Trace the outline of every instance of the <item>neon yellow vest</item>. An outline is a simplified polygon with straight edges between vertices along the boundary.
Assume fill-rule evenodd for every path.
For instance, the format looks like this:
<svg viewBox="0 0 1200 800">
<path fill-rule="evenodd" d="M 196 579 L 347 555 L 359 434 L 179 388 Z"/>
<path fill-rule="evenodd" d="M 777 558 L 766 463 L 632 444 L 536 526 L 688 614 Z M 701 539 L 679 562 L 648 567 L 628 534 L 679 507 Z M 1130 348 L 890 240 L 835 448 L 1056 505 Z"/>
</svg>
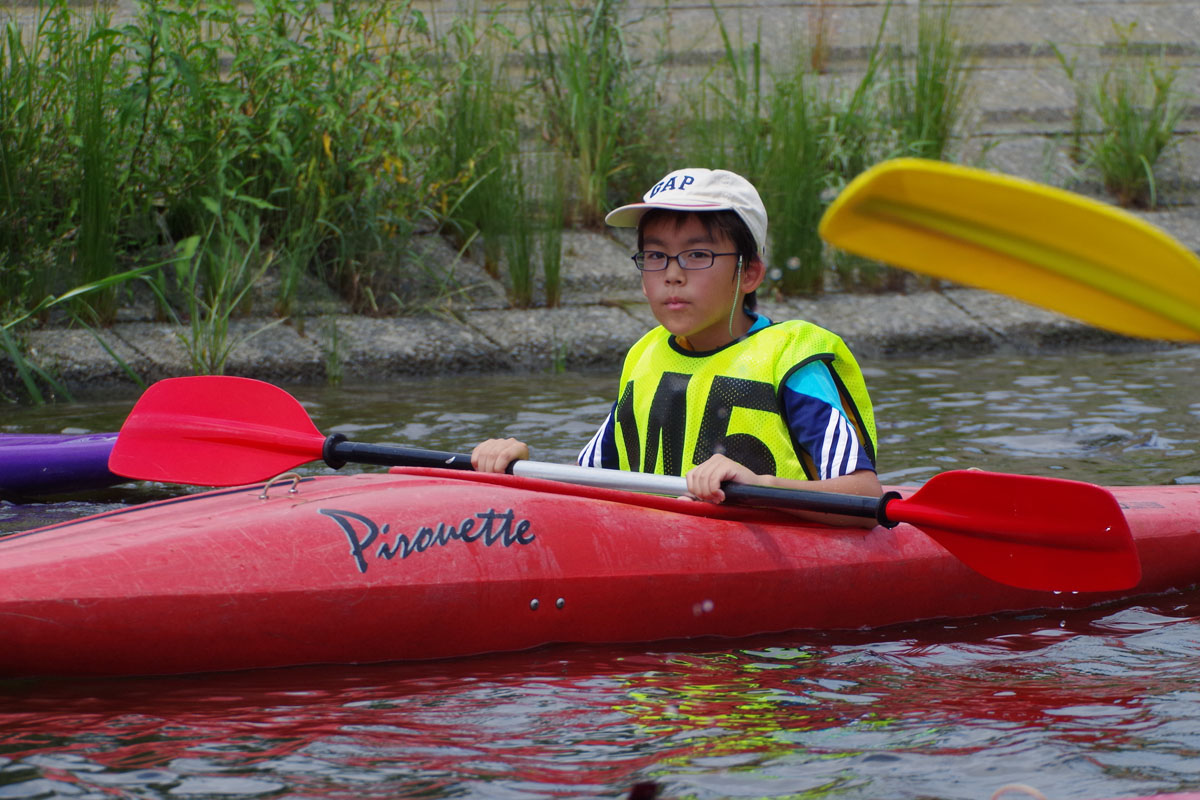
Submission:
<svg viewBox="0 0 1200 800">
<path fill-rule="evenodd" d="M 621 395 L 615 411 L 616 439 L 621 469 L 679 476 L 719 451 L 757 473 L 807 480 L 817 475 L 812 459 L 795 446 L 782 413 L 781 390 L 792 373 L 816 359 L 827 363 L 838 388 L 844 410 L 870 457 L 875 458 L 876 430 L 871 402 L 858 364 L 840 337 L 814 324 L 797 320 L 768 325 L 717 351 L 696 354 L 677 349 L 671 334 L 661 325 L 644 336 L 627 353 L 621 377 Z"/>
</svg>

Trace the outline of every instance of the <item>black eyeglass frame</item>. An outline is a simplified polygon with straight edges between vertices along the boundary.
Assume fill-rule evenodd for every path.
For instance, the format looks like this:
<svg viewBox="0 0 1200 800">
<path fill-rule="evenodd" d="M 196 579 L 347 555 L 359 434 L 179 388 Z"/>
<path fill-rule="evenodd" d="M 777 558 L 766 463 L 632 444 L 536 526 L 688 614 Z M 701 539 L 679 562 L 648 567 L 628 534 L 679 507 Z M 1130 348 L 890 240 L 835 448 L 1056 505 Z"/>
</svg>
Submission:
<svg viewBox="0 0 1200 800">
<path fill-rule="evenodd" d="M 697 271 L 707 269 L 712 267 L 717 257 L 732 255 L 742 255 L 738 252 L 728 252 L 718 253 L 702 248 L 690 248 L 673 255 L 667 255 L 663 251 L 653 250 L 643 250 L 634 254 L 631 258 L 640 272 L 652 272 L 663 271 L 667 269 L 671 260 L 675 260 L 681 269 Z M 699 267 L 687 266 L 684 262 L 690 260 L 684 255 L 688 253 L 707 253 L 710 257 L 708 262 L 705 266 Z M 646 268 L 645 263 L 646 253 L 660 253 L 665 257 L 663 266 L 658 268 Z"/>
</svg>

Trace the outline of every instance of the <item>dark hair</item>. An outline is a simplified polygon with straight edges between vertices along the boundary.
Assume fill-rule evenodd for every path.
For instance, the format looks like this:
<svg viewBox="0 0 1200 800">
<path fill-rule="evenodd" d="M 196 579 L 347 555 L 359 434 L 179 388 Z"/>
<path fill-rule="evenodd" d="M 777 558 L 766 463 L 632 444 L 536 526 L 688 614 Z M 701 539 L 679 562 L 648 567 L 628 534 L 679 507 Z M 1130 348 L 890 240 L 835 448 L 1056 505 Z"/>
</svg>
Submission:
<svg viewBox="0 0 1200 800">
<path fill-rule="evenodd" d="M 698 212 L 656 208 L 651 208 L 643 214 L 638 225 L 638 250 L 644 249 L 644 231 L 649 224 L 663 220 L 673 221 L 677 228 L 685 225 L 689 218 L 694 217 L 701 222 L 710 238 L 716 238 L 716 234 L 722 235 L 730 240 L 735 250 L 745 263 L 759 256 L 756 242 L 747 225 L 735 211 L 727 210 Z M 756 292 L 746 293 L 743 307 L 748 312 L 753 312 L 757 308 Z"/>
</svg>

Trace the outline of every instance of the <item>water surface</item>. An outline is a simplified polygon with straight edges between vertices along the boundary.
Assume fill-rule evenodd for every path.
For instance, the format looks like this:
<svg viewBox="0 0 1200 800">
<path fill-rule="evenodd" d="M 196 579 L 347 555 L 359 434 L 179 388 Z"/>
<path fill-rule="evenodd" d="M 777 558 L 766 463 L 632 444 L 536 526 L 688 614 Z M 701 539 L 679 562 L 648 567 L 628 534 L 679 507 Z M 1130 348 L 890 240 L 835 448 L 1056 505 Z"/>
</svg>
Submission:
<svg viewBox="0 0 1200 800">
<path fill-rule="evenodd" d="M 554 647 L 528 653 L 421 664 L 302 668 L 217 675 L 107 680 L 28 680 L 0 682 L 0 798 L 460 797 L 515 798 L 619 797 L 637 782 L 655 782 L 669 798 L 935 798 L 984 800 L 1006 783 L 1029 783 L 1056 800 L 1120 797 L 1200 788 L 1200 593 L 1190 592 L 1085 611 L 990 618 L 847 633 L 801 633 L 732 642 L 711 640 L 606 648 Z M 1152 353 L 865 364 L 880 420 L 881 472 L 887 482 L 918 484 L 939 471 L 970 466 L 1115 484 L 1200 481 L 1200 347 Z M 611 374 L 447 377 L 386 385 L 295 389 L 321 430 L 365 441 L 393 441 L 458 452 L 488 435 L 518 435 L 545 461 L 569 461 L 606 413 L 616 391 Z M 7 430 L 115 430 L 133 398 L 9 412 Z M 0 508 L 4 530 L 178 491 L 175 486 L 132 484 L 86 500 Z"/>
</svg>

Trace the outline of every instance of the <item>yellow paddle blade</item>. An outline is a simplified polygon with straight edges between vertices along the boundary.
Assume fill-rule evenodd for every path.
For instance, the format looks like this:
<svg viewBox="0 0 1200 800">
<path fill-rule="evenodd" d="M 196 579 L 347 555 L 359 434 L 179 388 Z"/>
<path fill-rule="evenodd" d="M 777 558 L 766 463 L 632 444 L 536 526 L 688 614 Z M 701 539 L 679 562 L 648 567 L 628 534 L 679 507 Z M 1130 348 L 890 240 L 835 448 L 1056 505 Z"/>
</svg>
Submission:
<svg viewBox="0 0 1200 800">
<path fill-rule="evenodd" d="M 913 271 L 1004 294 L 1121 334 L 1163 340 L 1200 341 L 1200 259 L 1167 233 L 1120 209 L 1065 191 L 1009 176 L 934 161 L 905 158 L 881 163 L 853 180 L 827 210 L 818 229 L 823 239 L 838 248 Z"/>
</svg>

